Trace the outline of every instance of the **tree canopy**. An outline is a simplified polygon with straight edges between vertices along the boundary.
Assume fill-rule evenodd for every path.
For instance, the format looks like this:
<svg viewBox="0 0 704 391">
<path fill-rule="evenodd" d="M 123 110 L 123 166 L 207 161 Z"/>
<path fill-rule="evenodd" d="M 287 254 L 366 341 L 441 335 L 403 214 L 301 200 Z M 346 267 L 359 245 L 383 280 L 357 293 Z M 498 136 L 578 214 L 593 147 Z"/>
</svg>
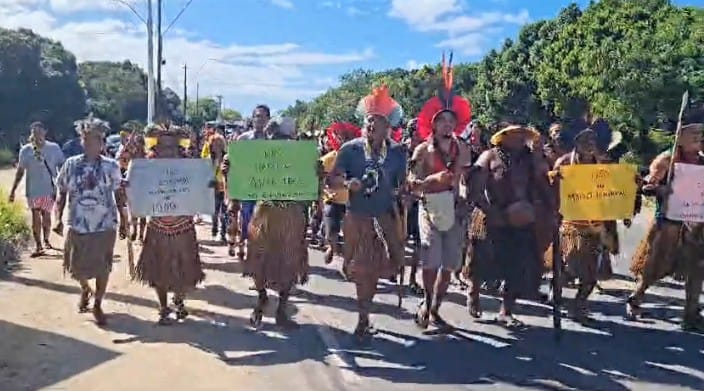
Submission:
<svg viewBox="0 0 704 391">
<path fill-rule="evenodd" d="M 86 101 L 84 91 L 79 85 L 76 60 L 73 54 L 64 49 L 61 43 L 42 37 L 27 29 L 11 30 L 0 28 L 0 120 L 0 145 L 16 145 L 26 134 L 29 124 L 34 121 L 43 121 L 52 133 L 52 137 L 61 138 L 73 133 L 73 121 L 86 113 Z"/>
<path fill-rule="evenodd" d="M 691 105 L 704 105 L 704 28 L 704 8 L 678 7 L 665 0 L 601 0 L 582 10 L 575 3 L 565 7 L 556 18 L 525 25 L 515 40 L 506 40 L 500 49 L 491 51 L 479 62 L 458 64 L 454 67 L 456 92 L 472 101 L 474 117 L 489 126 L 505 121 L 529 124 L 544 130 L 552 121 L 569 121 L 588 112 L 597 117 L 602 117 L 624 133 L 626 145 L 643 159 L 648 159 L 669 140 L 650 130 L 654 128 L 672 130 L 675 125 L 683 91 L 690 90 Z M 303 127 L 309 129 L 326 127 L 332 122 L 354 120 L 354 110 L 359 99 L 375 85 L 386 84 L 409 118 L 416 115 L 424 102 L 436 93 L 440 77 L 439 64 L 412 70 L 396 69 L 378 72 L 357 70 L 340 77 L 340 84 L 308 102 L 298 101 L 284 110 L 284 114 L 296 117 Z"/>
</svg>

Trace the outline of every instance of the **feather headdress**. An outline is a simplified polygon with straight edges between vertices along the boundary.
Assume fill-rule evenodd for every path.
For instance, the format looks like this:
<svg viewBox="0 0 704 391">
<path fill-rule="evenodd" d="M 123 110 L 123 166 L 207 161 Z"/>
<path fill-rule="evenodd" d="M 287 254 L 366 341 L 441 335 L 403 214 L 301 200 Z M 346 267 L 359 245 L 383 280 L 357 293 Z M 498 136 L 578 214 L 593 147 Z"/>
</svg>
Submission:
<svg viewBox="0 0 704 391">
<path fill-rule="evenodd" d="M 361 128 L 349 122 L 334 122 L 326 129 L 327 141 L 327 147 L 331 150 L 338 150 L 341 146 L 341 139 L 352 139 L 361 137 L 362 133 Z"/>
<path fill-rule="evenodd" d="M 361 123 L 369 115 L 380 115 L 387 118 L 391 127 L 397 127 L 401 122 L 403 115 L 403 111 L 400 105 L 390 96 L 388 87 L 384 85 L 373 89 L 371 94 L 362 98 L 358 104 L 356 111 L 356 114 Z"/>
<path fill-rule="evenodd" d="M 433 122 L 438 115 L 443 112 L 450 112 L 454 114 L 457 120 L 457 124 L 454 132 L 457 136 L 461 135 L 471 120 L 472 111 L 470 102 L 454 93 L 453 88 L 454 77 L 452 63 L 453 55 L 451 51 L 448 62 L 443 52 L 442 61 L 442 82 L 437 95 L 428 100 L 422 108 L 418 116 L 418 134 L 421 139 L 426 140 L 433 133 Z"/>
</svg>

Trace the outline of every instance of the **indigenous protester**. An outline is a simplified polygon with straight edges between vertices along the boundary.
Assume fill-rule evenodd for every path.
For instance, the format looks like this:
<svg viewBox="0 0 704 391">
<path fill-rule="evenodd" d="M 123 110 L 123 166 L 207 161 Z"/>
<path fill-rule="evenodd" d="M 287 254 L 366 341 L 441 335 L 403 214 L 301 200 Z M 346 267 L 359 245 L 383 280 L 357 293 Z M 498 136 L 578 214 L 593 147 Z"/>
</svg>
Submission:
<svg viewBox="0 0 704 391">
<path fill-rule="evenodd" d="M 248 236 L 248 226 L 257 201 L 248 201 L 230 200 L 228 209 L 229 217 L 228 241 L 229 247 L 229 252 L 231 256 L 235 256 L 235 246 L 237 246 L 237 257 L 244 260 L 245 254 L 245 247 Z M 266 139 L 264 129 L 271 119 L 270 110 L 268 106 L 264 105 L 257 105 L 253 111 L 252 116 L 252 129 L 241 134 L 236 141 L 245 140 L 251 140 Z M 227 177 L 230 165 L 230 156 L 224 155 L 222 167 L 223 175 Z"/>
<path fill-rule="evenodd" d="M 533 129 L 518 125 L 511 125 L 494 134 L 490 141 L 494 147 L 484 152 L 476 161 L 471 178 L 471 198 L 477 207 L 473 213 L 469 231 L 470 239 L 467 252 L 468 261 L 464 273 L 471 283 L 468 292 L 468 305 L 471 316 L 478 318 L 482 315 L 479 300 L 479 291 L 482 281 L 503 280 L 502 304 L 496 321 L 511 327 L 524 325 L 513 314 L 516 299 L 520 297 L 533 299 L 538 297 L 541 277 L 542 255 L 538 250 L 535 219 L 556 219 L 556 201 L 548 182 L 546 169 L 536 162 L 535 154 L 526 146 L 539 138 L 539 133 Z M 549 214 L 538 217 L 536 212 L 539 203 L 544 203 Z"/>
<path fill-rule="evenodd" d="M 598 221 L 563 221 L 560 230 L 560 250 L 566 267 L 562 283 L 575 278 L 579 280 L 576 296 L 570 312 L 575 321 L 584 322 L 588 320 L 588 298 L 597 284 L 599 273 L 599 265 L 602 260 L 603 247 L 608 246 L 608 251 L 616 253 L 617 249 L 616 222 Z M 561 166 L 584 164 L 596 164 L 608 162 L 602 158 L 608 146 L 604 150 L 600 150 L 599 134 L 590 127 L 577 133 L 569 131 L 562 131 L 561 137 L 572 137 L 573 150 L 557 159 L 554 169 L 559 172 Z M 551 268 L 552 259 L 550 251 L 545 258 L 551 260 L 547 266 Z M 610 137 L 614 134 L 606 127 L 607 136 Z M 560 175 L 556 175 L 556 185 L 559 186 Z"/>
<path fill-rule="evenodd" d="M 227 238 L 228 216 L 225 195 L 225 180 L 222 171 L 222 165 L 224 157 L 227 151 L 227 143 L 225 139 L 219 132 L 215 132 L 210 138 L 208 145 L 209 154 L 205 157 L 210 159 L 213 164 L 215 179 L 215 209 L 212 218 L 212 227 L 211 232 L 213 239 L 217 238 L 220 232 L 220 238 L 223 243 L 227 243 Z"/>
<path fill-rule="evenodd" d="M 64 164 L 57 179 L 59 193 L 56 232 L 63 232 L 62 219 L 67 200 L 69 212 L 68 230 L 64 247 L 64 270 L 80 283 L 82 293 L 78 307 L 79 312 L 88 312 L 91 298 L 94 294 L 93 313 L 97 325 L 104 325 L 107 320 L 101 307 L 112 266 L 114 249 L 119 214 L 120 220 L 119 228 L 121 237 L 126 236 L 126 214 L 124 210 L 124 200 L 117 191 L 121 188 L 122 180 L 118 164 L 115 160 L 101 155 L 104 136 L 109 129 L 108 124 L 96 118 L 90 117 L 76 123 L 83 145 L 84 153 L 70 158 Z M 95 294 L 90 287 L 88 281 L 95 278 Z"/>
<path fill-rule="evenodd" d="M 173 304 L 176 308 L 176 318 L 183 321 L 189 314 L 185 307 L 184 301 L 187 293 L 195 288 L 197 284 L 203 281 L 205 276 L 202 270 L 194 221 L 192 216 L 170 216 L 168 217 L 151 217 L 148 223 L 143 247 L 136 268 L 136 279 L 155 288 L 160 306 L 158 324 L 167 325 L 171 323 L 170 315 L 173 311 L 168 304 L 168 293 L 173 292 Z M 147 144 L 153 146 L 146 157 L 155 159 L 170 158 L 187 158 L 186 144 L 189 138 L 188 132 L 176 126 L 167 126 L 153 125 L 146 129 Z"/>
<path fill-rule="evenodd" d="M 655 218 L 650 227 L 648 233 L 634 253 L 630 268 L 637 280 L 635 289 L 627 300 L 627 318 L 636 319 L 641 313 L 641 304 L 648 288 L 661 279 L 669 275 L 685 280 L 685 310 L 681 328 L 691 331 L 704 331 L 704 321 L 700 313 L 699 300 L 704 272 L 703 250 L 704 238 L 701 224 L 688 224 L 667 219 L 666 214 L 667 199 L 672 190 L 668 178 L 672 160 L 677 163 L 704 165 L 704 157 L 700 154 L 704 124 L 700 123 L 692 123 L 682 127 L 680 136 L 674 150 L 674 155 L 669 150 L 657 156 L 651 164 L 643 188 L 644 194 L 656 197 Z"/>
<path fill-rule="evenodd" d="M 291 290 L 296 283 L 305 283 L 308 279 L 308 251 L 305 238 L 306 228 L 305 212 L 307 204 L 299 201 L 282 201 L 268 200 L 257 202 L 249 226 L 249 237 L 245 262 L 246 273 L 254 278 L 254 287 L 258 293 L 258 300 L 250 318 L 251 324 L 255 327 L 261 325 L 264 307 L 268 301 L 267 289 L 278 290 L 279 300 L 275 317 L 277 325 L 292 327 L 293 323 L 286 312 L 286 307 Z M 295 123 L 289 118 L 271 120 L 264 129 L 269 140 L 293 140 L 295 136 Z"/>
<path fill-rule="evenodd" d="M 549 128 L 546 142 L 543 149 L 546 157 L 548 160 L 551 167 L 554 167 L 556 161 L 570 150 L 573 145 L 573 140 L 568 140 L 568 137 L 562 136 L 562 125 L 559 123 L 553 123 Z"/>
<path fill-rule="evenodd" d="M 396 198 L 405 187 L 407 156 L 402 146 L 389 140 L 390 128 L 399 125 L 403 112 L 398 103 L 392 99 L 386 86 L 373 89 L 371 94 L 361 99 L 357 108 L 357 115 L 364 120 L 363 136 L 344 144 L 339 151 L 332 173 L 331 186 L 335 188 L 342 186 L 347 187 L 350 193 L 343 228 L 345 242 L 343 272 L 356 283 L 359 318 L 354 334 L 359 338 L 363 338 L 373 332 L 369 318 L 373 298 L 379 278 L 389 278 L 396 274 L 404 256 L 401 219 Z"/>
<path fill-rule="evenodd" d="M 348 192 L 346 188 L 331 188 L 329 181 L 327 181 L 323 195 L 324 205 L 323 210 L 325 233 L 325 239 L 327 243 L 327 248 L 325 254 L 325 264 L 332 263 L 334 255 L 339 254 L 340 232 L 343 219 L 346 213 L 346 205 L 348 201 Z M 321 158 L 323 172 L 326 176 L 330 174 L 334 166 L 339 150 L 343 144 L 351 140 L 361 137 L 361 129 L 354 124 L 342 122 L 335 122 L 327 130 L 327 149 L 330 151 Z"/>
<path fill-rule="evenodd" d="M 32 215 L 32 231 L 35 244 L 35 250 L 30 257 L 38 257 L 45 254 L 45 249 L 53 249 L 49 239 L 52 225 L 51 220 L 51 213 L 54 207 L 56 192 L 55 179 L 58 171 L 65 159 L 61 148 L 55 143 L 46 140 L 47 128 L 40 122 L 35 122 L 30 125 L 30 132 L 29 143 L 23 146 L 19 151 L 18 164 L 13 185 L 9 197 L 9 202 L 14 202 L 16 190 L 26 172 L 25 189 L 25 194 L 27 198 L 27 203 Z"/>
<path fill-rule="evenodd" d="M 410 262 L 409 283 L 409 288 L 415 295 L 423 295 L 423 289 L 417 281 L 417 270 L 419 262 L 420 249 L 421 243 L 418 219 L 419 211 L 419 199 L 412 193 L 408 195 L 408 204 L 406 207 L 406 240 L 412 241 L 413 254 Z M 419 136 L 417 125 L 417 119 L 415 118 L 408 122 L 403 142 L 406 150 L 409 161 L 414 151 L 423 141 Z"/>
<path fill-rule="evenodd" d="M 409 163 L 409 189 L 421 196 L 418 220 L 420 235 L 420 257 L 425 297 L 416 314 L 416 323 L 422 328 L 427 328 L 430 322 L 441 329 L 448 326 L 438 313 L 451 281 L 452 273 L 461 269 L 464 256 L 462 252 L 466 230 L 466 224 L 468 213 L 468 205 L 466 194 L 460 194 L 460 183 L 464 173 L 471 164 L 471 153 L 468 145 L 458 139 L 471 120 L 471 106 L 467 100 L 454 94 L 452 90 L 452 54 L 447 65 L 443 55 L 443 83 L 438 95 L 430 99 L 422 108 L 418 117 L 418 131 L 423 142 L 416 148 Z"/>
<path fill-rule="evenodd" d="M 142 159 L 146 157 L 146 148 L 144 136 L 141 132 L 133 132 L 129 137 L 127 143 L 118 150 L 117 158 L 123 178 L 126 175 L 129 165 L 133 159 Z M 130 217 L 131 225 L 130 239 L 133 241 L 139 239 L 140 243 L 144 241 L 144 237 L 146 225 L 146 217 Z"/>
</svg>

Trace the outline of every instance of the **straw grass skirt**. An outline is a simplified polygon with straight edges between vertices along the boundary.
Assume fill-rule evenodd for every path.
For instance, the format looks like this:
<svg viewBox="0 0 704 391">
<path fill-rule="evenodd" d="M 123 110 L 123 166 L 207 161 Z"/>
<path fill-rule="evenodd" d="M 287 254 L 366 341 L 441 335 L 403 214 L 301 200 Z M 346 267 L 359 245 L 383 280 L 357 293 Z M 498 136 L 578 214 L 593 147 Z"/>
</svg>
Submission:
<svg viewBox="0 0 704 391">
<path fill-rule="evenodd" d="M 93 233 L 81 234 L 69 228 L 64 246 L 64 271 L 77 280 L 85 280 L 97 278 L 107 278 L 112 270 L 114 247 L 116 239 L 116 231 L 112 230 Z"/>
<path fill-rule="evenodd" d="M 198 283 L 203 281 L 205 276 L 203 272 L 199 255 L 199 250 L 193 218 L 189 216 L 182 216 L 171 218 L 152 218 L 148 223 L 144 243 L 136 269 L 136 279 L 151 286 L 177 293 L 185 293 L 196 287 Z"/>
<path fill-rule="evenodd" d="M 247 255 L 245 261 L 245 271 L 254 278 L 256 289 L 262 289 L 267 288 L 279 291 L 288 289 L 303 279 L 308 274 L 308 251 L 306 242 L 305 205 L 299 202 L 259 202 L 255 208 L 248 229 Z"/>
<path fill-rule="evenodd" d="M 344 248 L 344 259 L 349 268 L 351 278 L 356 281 L 364 281 L 377 280 L 381 278 L 389 278 L 397 274 L 404 259 L 404 247 L 401 238 L 401 221 L 394 212 L 385 214 L 376 218 L 356 214 L 349 211 L 345 216 L 343 223 L 343 233 L 345 241 Z"/>
<path fill-rule="evenodd" d="M 683 273 L 679 271 L 678 258 L 679 247 L 681 244 L 681 237 L 682 227 L 681 223 L 664 220 L 652 222 L 649 228 L 646 236 L 640 243 L 633 255 L 630 270 L 635 277 L 644 279 L 649 283 L 653 283 L 671 274 L 678 279 L 682 279 Z"/>
</svg>

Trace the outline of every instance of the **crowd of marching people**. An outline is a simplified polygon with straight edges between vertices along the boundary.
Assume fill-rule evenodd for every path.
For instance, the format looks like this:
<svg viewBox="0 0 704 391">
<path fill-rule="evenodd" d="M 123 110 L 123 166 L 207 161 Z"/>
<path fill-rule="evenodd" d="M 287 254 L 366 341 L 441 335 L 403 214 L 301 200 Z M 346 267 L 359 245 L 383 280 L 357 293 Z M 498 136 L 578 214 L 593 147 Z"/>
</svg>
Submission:
<svg viewBox="0 0 704 391">
<path fill-rule="evenodd" d="M 341 273 L 355 284 L 359 317 L 355 333 L 360 339 L 374 332 L 370 317 L 379 279 L 388 279 L 405 286 L 423 298 L 414 317 L 418 327 L 448 328 L 440 310 L 453 279 L 466 286 L 468 314 L 477 319 L 482 316 L 479 291 L 499 292 L 502 302 L 496 321 L 509 327 L 525 326 L 518 316 L 517 298 L 551 302 L 553 295 L 540 294 L 541 279 L 552 270 L 553 262 L 561 262 L 558 285 L 576 284 L 577 293 L 569 308 L 571 317 L 580 322 L 589 322 L 588 299 L 600 280 L 610 278 L 610 257 L 620 252 L 616 221 L 563 221 L 560 212 L 559 190 L 562 166 L 616 162 L 621 137 L 605 120 L 588 118 L 552 125 L 545 134 L 523 124 L 503 124 L 490 137 L 473 118 L 470 103 L 452 91 L 452 67 L 443 60 L 442 87 L 404 127 L 404 111 L 384 85 L 361 98 L 357 110 L 359 123 L 337 122 L 315 136 L 298 133 L 294 119 L 272 117 L 268 106 L 258 105 L 252 113 L 251 128 L 228 135 L 216 125 L 207 125 L 201 136 L 185 127 L 161 124 L 127 134 L 115 160 L 101 154 L 108 124 L 92 116 L 76 123 L 83 150 L 66 159 L 58 146 L 46 140 L 46 131 L 41 123 L 31 125 L 31 142 L 22 148 L 11 200 L 24 174 L 36 248 L 31 256 L 40 257 L 50 245 L 51 211 L 56 211 L 54 231 L 65 236 L 64 269 L 81 285 L 80 312 L 92 311 L 98 324 L 106 322 L 102 307 L 117 236 L 142 243 L 133 278 L 154 288 L 159 302 L 158 323 L 165 324 L 188 317 L 185 298 L 204 279 L 196 231 L 198 216 L 145 217 L 129 215 L 125 189 L 131 185 L 126 173 L 132 159 L 191 158 L 212 160 L 215 203 L 211 235 L 228 246 L 230 255 L 241 259 L 259 297 L 250 319 L 253 326 L 260 325 L 270 289 L 278 293 L 277 325 L 291 324 L 285 306 L 294 286 L 308 281 L 310 241 L 320 241 L 327 265 L 339 260 Z M 704 233 L 702 224 L 667 220 L 664 210 L 671 188 L 672 162 L 703 165 L 702 144 L 703 118 L 685 117 L 673 149 L 656 156 L 646 175 L 634 177 L 640 191 L 634 201 L 634 215 L 640 211 L 641 194 L 656 199 L 654 222 L 633 257 L 632 271 L 638 283 L 626 304 L 626 316 L 638 318 L 646 289 L 668 275 L 685 279 L 684 330 L 704 330 L 699 300 L 704 274 Z M 320 139 L 320 199 L 311 202 L 284 200 L 231 200 L 227 191 L 228 172 L 238 163 L 235 157 L 228 156 L 228 144 L 256 140 L 298 140 L 313 138 Z M 62 224 L 65 207 L 69 209 L 67 230 Z"/>
</svg>

